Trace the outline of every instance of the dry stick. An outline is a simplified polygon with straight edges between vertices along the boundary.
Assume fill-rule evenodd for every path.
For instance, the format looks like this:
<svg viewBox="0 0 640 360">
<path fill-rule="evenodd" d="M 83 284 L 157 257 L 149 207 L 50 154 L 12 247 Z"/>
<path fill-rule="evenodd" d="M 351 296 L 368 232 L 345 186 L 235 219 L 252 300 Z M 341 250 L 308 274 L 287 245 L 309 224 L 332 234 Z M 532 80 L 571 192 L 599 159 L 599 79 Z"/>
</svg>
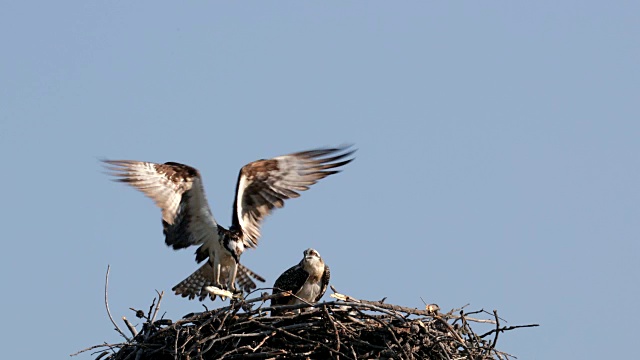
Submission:
<svg viewBox="0 0 640 360">
<path fill-rule="evenodd" d="M 369 309 L 384 312 L 397 317 L 400 321 L 401 318 L 397 315 L 382 311 L 380 309 L 390 310 L 415 315 L 420 315 L 429 317 L 433 317 L 433 312 L 427 310 L 423 310 L 395 305 L 382 303 L 374 301 L 361 300 L 335 292 L 331 296 L 340 300 L 340 302 L 334 301 L 313 304 L 305 303 L 294 305 L 285 305 L 261 307 L 246 313 L 253 314 L 273 310 L 292 310 L 310 307 L 314 307 L 318 308 L 325 305 L 359 305 L 366 304 L 373 307 Z M 271 299 L 284 297 L 285 293 L 278 293 L 269 295 L 251 298 L 237 301 L 240 303 L 248 304 L 258 302 L 265 302 Z M 467 321 L 482 323 L 488 323 L 495 324 L 494 320 L 477 319 L 466 317 Z M 218 309 L 218 311 L 226 311 L 232 309 L 235 305 L 231 305 Z M 272 289 L 274 288 L 260 288 L 254 290 L 252 293 L 259 291 Z M 454 315 L 446 314 L 445 317 L 458 318 Z"/>
<path fill-rule="evenodd" d="M 121 348 L 127 344 L 122 343 L 114 344 L 103 343 L 105 344 L 96 345 L 86 348 L 76 352 L 77 353 L 70 354 L 70 356 L 76 356 L 87 351 L 92 350 L 97 348 L 108 347 L 113 351 L 113 348 Z"/>
<path fill-rule="evenodd" d="M 337 327 L 332 317 L 329 313 L 326 306 L 322 307 L 324 313 L 331 324 L 334 330 L 335 335 L 336 339 L 336 351 L 339 352 L 340 350 L 340 337 L 338 332 Z M 339 360 L 339 355 L 337 355 L 335 359 Z"/>
<path fill-rule="evenodd" d="M 479 323 L 484 323 L 495 324 L 495 320 L 489 319 L 483 319 L 473 318 L 466 316 L 465 315 L 465 319 L 472 322 Z M 441 314 L 442 317 L 446 319 L 450 319 L 459 320 L 461 316 L 457 315 L 453 315 L 450 310 L 450 312 L 449 312 L 445 314 Z M 472 312 L 471 313 L 467 313 L 464 315 L 474 314 L 479 312 Z"/>
<path fill-rule="evenodd" d="M 105 350 L 106 351 L 104 351 L 94 360 L 99 360 L 104 357 L 108 355 L 109 353 L 109 352 Z"/>
<path fill-rule="evenodd" d="M 387 349 L 384 347 L 375 345 L 361 339 L 360 340 L 360 335 L 354 331 L 355 330 L 350 329 L 339 321 L 335 322 L 348 333 L 352 333 L 354 337 L 350 337 L 351 340 L 360 344 L 362 344 L 370 348 L 381 349 L 379 350 Z M 358 321 L 354 323 L 362 324 L 362 322 Z M 352 345 L 351 347 L 352 352 L 353 350 L 355 355 L 355 352 Z M 353 357 L 357 359 L 357 356 Z"/>
<path fill-rule="evenodd" d="M 122 319 L 134 338 L 136 337 L 138 333 L 134 326 L 133 326 L 125 316 L 123 316 Z"/>
<path fill-rule="evenodd" d="M 468 312 L 464 313 L 467 315 L 472 315 L 480 313 L 487 313 L 484 309 L 480 309 L 480 310 Z M 464 310 L 462 309 L 460 309 L 460 312 L 464 312 Z"/>
<path fill-rule="evenodd" d="M 285 355 L 286 353 L 287 352 L 276 350 L 270 350 L 270 351 L 258 353 L 244 354 L 231 355 L 230 357 L 231 359 L 236 358 L 240 358 L 244 359 L 249 358 L 258 358 L 271 360 L 276 359 L 275 355 Z"/>
<path fill-rule="evenodd" d="M 364 313 L 359 309 L 354 309 L 363 316 L 370 318 L 382 325 L 382 326 L 388 330 L 396 344 L 404 354 L 407 359 L 413 359 L 413 356 L 407 353 L 404 348 L 400 343 L 395 335 L 393 331 L 388 325 L 377 318 Z"/>
<path fill-rule="evenodd" d="M 500 355 L 504 356 L 505 359 L 508 359 L 510 357 L 517 359 L 517 357 L 511 354 L 507 353 L 503 351 L 499 351 L 494 349 L 493 352 L 497 354 L 495 355 Z"/>
<path fill-rule="evenodd" d="M 272 335 L 266 335 L 263 340 L 257 345 L 255 347 L 251 348 L 252 352 L 254 352 L 258 350 L 259 348 L 263 346 L 266 341 L 270 338 L 271 338 Z"/>
<path fill-rule="evenodd" d="M 462 338 L 448 322 L 440 316 L 436 315 L 438 316 L 433 317 L 438 320 L 445 326 L 455 339 L 467 352 L 467 353 L 471 353 L 470 352 L 466 345 L 464 340 Z"/>
<path fill-rule="evenodd" d="M 112 323 L 115 327 L 115 330 L 122 335 L 127 341 L 131 341 L 130 340 L 123 332 L 118 326 L 115 322 L 110 312 L 109 306 L 108 303 L 108 282 L 110 269 L 110 265 L 108 265 L 106 273 L 105 282 L 105 305 L 108 315 L 108 316 Z"/>
<path fill-rule="evenodd" d="M 202 353 L 205 353 L 209 351 L 213 346 L 216 342 L 222 341 L 233 338 L 255 337 L 258 336 L 262 335 L 262 333 L 245 333 L 243 334 L 230 334 L 226 336 L 220 338 L 214 339 L 212 339 L 206 349 L 203 350 Z M 204 339 L 201 343 L 208 341 L 207 339 Z"/>
<path fill-rule="evenodd" d="M 234 308 L 233 315 L 230 311 L 226 311 L 224 316 L 214 334 L 214 335 L 201 340 L 196 342 L 192 347 L 201 344 L 203 344 L 208 341 L 217 338 L 221 330 L 224 326 L 227 318 L 231 313 L 233 318 L 239 309 L 240 308 Z M 212 346 L 216 341 L 222 339 L 216 339 L 210 343 L 208 347 L 201 353 L 205 353 L 210 350 Z M 206 325 L 213 321 L 214 318 L 209 319 L 211 320 L 206 321 L 199 327 L 200 329 Z"/>
<path fill-rule="evenodd" d="M 151 331 L 157 315 L 163 295 L 164 295 L 164 291 L 160 292 L 156 291 L 158 295 L 158 300 L 156 304 L 156 298 L 153 299 L 152 304 L 149 309 L 149 312 L 147 317 L 148 321 L 146 329 L 144 333 L 144 338 L 146 342 L 153 334 L 153 331 Z M 136 355 L 135 360 L 140 359 L 143 353 L 143 349 L 138 343 L 134 348 L 133 352 L 126 358 L 129 358 L 134 352 Z M 155 304 L 155 309 L 153 308 Z M 127 323 L 126 318 L 125 321 Z M 126 325 L 129 326 L 129 324 Z"/>
<path fill-rule="evenodd" d="M 495 332 L 502 332 L 511 330 L 519 328 L 536 327 L 541 326 L 538 324 L 530 324 L 526 325 L 518 325 L 505 327 L 497 329 L 493 329 L 482 335 L 478 336 L 479 338 L 483 338 Z"/>
<path fill-rule="evenodd" d="M 339 306 L 354 306 L 368 309 L 373 310 L 384 313 L 393 317 L 403 322 L 406 322 L 406 319 L 389 310 L 397 310 L 380 305 L 388 305 L 386 304 L 377 304 L 374 302 L 357 302 L 335 301 L 331 301 L 327 302 L 318 303 L 311 305 L 304 304 L 288 305 L 283 305 L 268 307 L 263 308 L 263 310 L 292 310 L 304 308 L 319 308 L 323 306 L 330 306 L 334 305 Z M 419 311 L 421 310 L 413 309 Z"/>
<path fill-rule="evenodd" d="M 350 304 L 368 304 L 379 308 L 374 310 L 384 309 L 396 311 L 414 315 L 420 315 L 428 317 L 434 317 L 434 313 L 432 311 L 406 307 L 390 304 L 386 304 L 374 301 L 362 300 L 357 299 L 350 296 L 338 293 L 335 293 L 330 296 L 345 302 L 344 303 L 345 305 Z M 489 323 L 494 324 L 495 320 L 476 319 L 467 317 L 467 321 L 471 321 L 479 323 Z M 449 313 L 441 315 L 447 318 L 455 319 L 459 317 Z M 338 302 L 326 302 L 326 304 L 333 304 Z"/>
<path fill-rule="evenodd" d="M 134 356 L 135 354 L 135 359 L 139 359 L 142 353 L 141 352 L 141 348 L 136 347 L 132 352 L 130 352 L 124 360 L 128 360 Z"/>
<path fill-rule="evenodd" d="M 328 350 L 333 353 L 337 352 L 334 349 L 322 343 L 296 335 L 284 329 L 288 327 L 277 328 L 271 325 L 263 324 L 257 321 L 252 319 L 247 319 L 251 322 L 255 322 L 259 326 L 278 332 L 279 332 L 299 340 L 313 344 L 324 348 Z M 336 353 L 343 355 L 345 358 L 349 359 L 351 358 L 340 352 Z"/>
<path fill-rule="evenodd" d="M 439 340 L 438 344 L 443 353 L 447 359 L 447 360 L 451 360 L 451 359 L 448 354 L 447 350 L 445 349 L 443 344 Z"/>
<path fill-rule="evenodd" d="M 240 354 L 240 351 L 253 349 L 252 347 L 248 345 L 243 345 L 245 346 L 237 347 L 235 348 L 222 354 L 219 358 L 222 359 L 226 358 L 226 357 L 231 355 L 235 353 L 237 353 L 244 356 L 243 357 L 243 358 L 248 357 L 246 356 L 250 354 Z M 255 357 L 255 352 L 254 355 Z"/>
<path fill-rule="evenodd" d="M 162 300 L 164 293 L 164 291 L 160 292 L 159 293 L 156 289 L 156 293 L 158 294 L 158 301 L 154 311 L 151 319 L 150 322 L 152 324 L 154 323 L 158 312 L 160 307 L 160 304 Z"/>
<path fill-rule="evenodd" d="M 178 342 L 180 333 L 180 329 L 178 328 L 176 331 L 175 341 L 174 346 L 174 359 L 177 360 L 178 360 Z"/>
<path fill-rule="evenodd" d="M 460 311 L 460 316 L 463 326 L 463 328 L 467 330 L 469 339 L 473 338 L 473 339 L 478 348 L 481 348 L 480 344 L 480 340 L 477 335 L 471 328 L 469 324 L 466 320 L 465 318 L 465 314 L 463 310 Z M 472 355 L 467 347 L 463 345 L 469 355 Z"/>
<path fill-rule="evenodd" d="M 447 311 L 446 315 L 450 315 L 454 313 L 458 312 L 462 310 L 471 304 L 469 303 L 466 304 L 459 308 L 451 309 L 448 313 Z"/>
<path fill-rule="evenodd" d="M 497 341 L 499 333 L 499 328 L 500 330 L 499 323 L 499 318 L 497 314 L 497 310 L 493 310 L 494 316 L 496 320 L 496 330 L 494 339 L 490 347 L 491 351 L 492 350 L 495 348 Z"/>
<path fill-rule="evenodd" d="M 286 291 L 282 289 L 278 288 L 271 288 L 274 290 L 280 291 L 279 293 L 273 294 L 271 295 L 277 295 L 279 294 L 283 296 L 281 297 L 294 297 L 299 301 L 308 305 L 313 305 L 313 303 L 311 303 L 304 299 L 296 295 L 292 292 L 290 291 Z"/>
<path fill-rule="evenodd" d="M 371 343 L 361 339 L 357 337 L 353 337 L 350 339 L 356 343 L 366 346 L 368 348 L 380 350 L 384 350 L 388 348 L 387 347 L 371 344 Z"/>
<path fill-rule="evenodd" d="M 146 318 L 148 319 L 146 320 L 150 320 L 153 308 L 154 308 L 156 302 L 156 298 L 154 298 L 148 312 L 148 314 Z"/>
</svg>

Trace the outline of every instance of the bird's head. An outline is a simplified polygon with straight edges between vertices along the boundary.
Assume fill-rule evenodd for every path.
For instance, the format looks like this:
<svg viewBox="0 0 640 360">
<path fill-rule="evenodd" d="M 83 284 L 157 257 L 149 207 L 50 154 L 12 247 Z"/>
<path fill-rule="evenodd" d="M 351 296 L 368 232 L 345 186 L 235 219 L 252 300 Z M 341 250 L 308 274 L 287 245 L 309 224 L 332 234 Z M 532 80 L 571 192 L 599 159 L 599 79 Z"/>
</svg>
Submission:
<svg viewBox="0 0 640 360">
<path fill-rule="evenodd" d="M 311 248 L 309 248 L 303 252 L 304 256 L 304 259 L 308 261 L 313 260 L 321 260 L 321 256 L 320 255 L 315 249 Z"/>
<path fill-rule="evenodd" d="M 318 252 L 314 248 L 310 248 L 304 251 L 304 256 L 301 262 L 301 266 L 310 274 L 316 274 L 313 276 L 321 276 L 325 269 L 325 265 L 323 260 Z"/>
<path fill-rule="evenodd" d="M 244 252 L 244 243 L 238 233 L 230 232 L 225 235 L 224 241 L 224 245 L 238 263 L 240 255 Z"/>
</svg>

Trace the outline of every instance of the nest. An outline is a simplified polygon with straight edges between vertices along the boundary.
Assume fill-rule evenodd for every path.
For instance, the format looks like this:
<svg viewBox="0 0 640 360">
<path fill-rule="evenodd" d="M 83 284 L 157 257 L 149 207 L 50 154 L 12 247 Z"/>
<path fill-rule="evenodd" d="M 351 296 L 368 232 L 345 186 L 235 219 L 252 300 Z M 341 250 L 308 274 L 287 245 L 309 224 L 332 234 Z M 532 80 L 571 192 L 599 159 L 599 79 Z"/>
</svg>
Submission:
<svg viewBox="0 0 640 360">
<path fill-rule="evenodd" d="M 267 300 L 284 294 L 262 296 L 251 299 L 232 300 L 229 306 L 203 312 L 189 314 L 175 322 L 168 319 L 156 319 L 162 295 L 150 307 L 148 313 L 133 309 L 137 316 L 145 320 L 139 332 L 127 319 L 122 317 L 132 336 L 124 333 L 110 317 L 116 329 L 125 339 L 124 343 L 95 345 L 78 353 L 93 350 L 97 360 L 188 359 L 414 359 L 471 359 L 475 360 L 496 359 L 508 359 L 514 356 L 495 349 L 499 334 L 515 328 L 538 326 L 538 324 L 502 327 L 496 311 L 492 313 L 483 311 L 467 312 L 461 308 L 441 314 L 437 305 L 430 305 L 424 310 L 388 304 L 383 301 L 365 301 L 337 293 L 334 288 L 333 301 L 311 304 L 285 305 L 269 307 Z M 473 322 L 491 330 L 478 335 L 471 327 Z M 476 318 L 477 314 L 484 315 L 484 319 Z M 271 316 L 272 309 L 279 315 Z"/>
</svg>

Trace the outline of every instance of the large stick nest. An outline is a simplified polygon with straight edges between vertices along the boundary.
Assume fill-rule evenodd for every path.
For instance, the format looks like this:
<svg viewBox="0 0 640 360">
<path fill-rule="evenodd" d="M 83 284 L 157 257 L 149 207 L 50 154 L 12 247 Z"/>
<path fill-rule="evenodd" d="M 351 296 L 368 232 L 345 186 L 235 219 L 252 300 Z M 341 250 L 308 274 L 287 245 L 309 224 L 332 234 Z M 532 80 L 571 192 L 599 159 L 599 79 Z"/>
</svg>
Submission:
<svg viewBox="0 0 640 360">
<path fill-rule="evenodd" d="M 512 329 L 537 325 L 501 327 L 497 312 L 489 313 L 482 310 L 467 313 L 462 309 L 456 309 L 444 314 L 439 312 L 437 305 L 428 305 L 426 310 L 407 308 L 378 301 L 366 301 L 335 293 L 330 296 L 338 300 L 315 304 L 305 304 L 270 307 L 266 301 L 274 296 L 265 294 L 260 297 L 247 300 L 235 300 L 228 306 L 200 313 L 189 314 L 176 322 L 166 319 L 155 320 L 162 296 L 150 308 L 148 314 L 135 309 L 137 316 L 146 320 L 139 332 L 129 321 L 123 318 L 132 336 L 125 335 L 114 322 L 117 331 L 127 340 L 123 343 L 98 345 L 84 350 L 98 349 L 96 359 L 123 360 L 159 359 L 329 359 L 471 359 L 475 360 L 496 359 L 507 359 L 513 356 L 495 349 L 499 333 Z M 477 335 L 470 323 L 484 323 L 483 327 L 490 327 L 486 332 Z M 274 309 L 286 313 L 271 317 L 270 311 Z M 472 318 L 476 314 L 490 314 L 486 319 Z"/>
</svg>

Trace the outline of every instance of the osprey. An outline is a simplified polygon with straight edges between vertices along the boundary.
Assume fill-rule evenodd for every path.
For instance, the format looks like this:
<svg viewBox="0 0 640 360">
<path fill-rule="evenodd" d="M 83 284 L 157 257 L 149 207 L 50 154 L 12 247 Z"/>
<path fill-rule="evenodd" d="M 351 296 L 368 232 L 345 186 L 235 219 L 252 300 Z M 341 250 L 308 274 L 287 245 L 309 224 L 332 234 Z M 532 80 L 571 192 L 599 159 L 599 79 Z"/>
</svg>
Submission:
<svg viewBox="0 0 640 360">
<path fill-rule="evenodd" d="M 272 294 L 280 293 L 290 291 L 293 296 L 284 297 L 271 299 L 271 306 L 282 305 L 292 305 L 302 303 L 316 303 L 321 299 L 325 292 L 329 283 L 330 277 L 330 271 L 329 266 L 325 264 L 319 253 L 314 248 L 309 248 L 303 252 L 303 259 L 296 265 L 290 268 L 280 275 L 275 282 Z M 276 311 L 272 311 L 272 315 L 276 315 L 281 312 Z"/>
<path fill-rule="evenodd" d="M 190 166 L 170 161 L 164 164 L 127 160 L 103 160 L 107 169 L 120 181 L 132 186 L 151 198 L 162 211 L 162 220 L 165 243 L 176 250 L 199 244 L 195 257 L 198 263 L 208 260 L 202 267 L 171 290 L 191 299 L 198 295 L 202 301 L 209 293 L 203 288 L 210 285 L 236 292 L 236 281 L 241 290 L 248 292 L 256 287 L 251 277 L 260 281 L 264 279 L 239 263 L 240 257 L 246 248 L 255 248 L 258 244 L 261 222 L 275 208 L 282 208 L 286 199 L 299 197 L 299 192 L 307 190 L 320 179 L 339 172 L 339 168 L 354 160 L 351 156 L 355 151 L 345 147 L 309 150 L 252 162 L 241 168 L 238 177 L 231 225 L 228 230 L 217 223 L 208 205 L 199 171 Z"/>
</svg>

